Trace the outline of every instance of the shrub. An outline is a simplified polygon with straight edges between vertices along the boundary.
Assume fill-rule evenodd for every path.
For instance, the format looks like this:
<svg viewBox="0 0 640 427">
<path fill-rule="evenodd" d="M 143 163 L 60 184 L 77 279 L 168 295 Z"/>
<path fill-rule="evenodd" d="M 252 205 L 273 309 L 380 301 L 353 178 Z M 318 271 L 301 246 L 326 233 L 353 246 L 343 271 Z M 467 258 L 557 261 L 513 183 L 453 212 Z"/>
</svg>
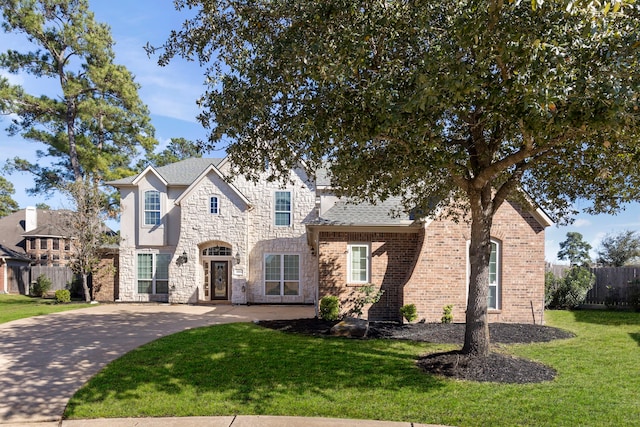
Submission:
<svg viewBox="0 0 640 427">
<path fill-rule="evenodd" d="M 380 290 L 376 291 L 374 284 L 367 284 L 360 287 L 359 290 L 360 295 L 355 296 L 352 300 L 353 302 L 353 307 L 349 311 L 349 315 L 354 315 L 359 318 L 362 316 L 364 306 L 368 304 L 374 304 L 378 302 L 384 293 L 384 291 Z"/>
<path fill-rule="evenodd" d="M 50 289 L 52 285 L 51 281 L 48 277 L 43 274 L 40 274 L 34 283 L 32 283 L 30 292 L 32 296 L 41 297 L 45 296 Z"/>
<path fill-rule="evenodd" d="M 417 309 L 415 305 L 416 304 L 407 304 L 402 307 L 401 306 L 400 312 L 403 317 L 409 322 L 411 322 L 417 319 Z"/>
<path fill-rule="evenodd" d="M 595 276 L 586 268 L 575 266 L 568 271 L 564 278 L 557 279 L 559 283 L 550 296 L 551 300 L 549 308 L 561 308 L 569 309 L 577 306 L 584 301 L 587 293 L 593 286 L 595 282 Z"/>
<path fill-rule="evenodd" d="M 445 324 L 452 323 L 453 321 L 453 315 L 452 313 L 453 305 L 449 304 L 450 305 L 445 305 L 443 308 L 443 315 L 441 319 L 441 323 Z"/>
<path fill-rule="evenodd" d="M 55 296 L 57 304 L 58 303 L 67 303 L 71 301 L 70 295 L 70 291 L 65 289 L 61 289 L 63 290 L 59 290 L 55 291 Z"/>
<path fill-rule="evenodd" d="M 558 291 L 558 289 L 563 281 L 563 278 L 556 276 L 552 271 L 547 271 L 545 274 L 545 308 L 551 308 L 556 294 Z"/>
<path fill-rule="evenodd" d="M 339 316 L 339 301 L 338 297 L 334 296 L 326 296 L 321 299 L 320 304 L 320 316 L 322 319 L 331 321 L 338 320 Z"/>
</svg>

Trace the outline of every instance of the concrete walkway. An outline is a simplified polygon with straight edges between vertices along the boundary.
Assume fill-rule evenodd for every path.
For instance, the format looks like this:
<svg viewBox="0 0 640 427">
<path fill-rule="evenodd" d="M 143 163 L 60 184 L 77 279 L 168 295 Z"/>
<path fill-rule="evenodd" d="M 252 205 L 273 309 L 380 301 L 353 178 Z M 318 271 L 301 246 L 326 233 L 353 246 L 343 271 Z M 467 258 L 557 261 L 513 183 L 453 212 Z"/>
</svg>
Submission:
<svg viewBox="0 0 640 427">
<path fill-rule="evenodd" d="M 307 318 L 315 316 L 314 306 L 242 306 L 222 305 L 208 306 L 132 304 L 100 304 L 93 307 L 14 321 L 0 325 L 0 427 L 223 427 L 277 427 L 417 427 L 426 425 L 403 422 L 396 422 L 317 418 L 263 416 L 243 416 L 159 418 L 136 418 L 81 420 L 61 420 L 62 415 L 68 401 L 81 386 L 108 363 L 133 349 L 158 338 L 191 328 L 224 323 L 293 318 Z"/>
</svg>

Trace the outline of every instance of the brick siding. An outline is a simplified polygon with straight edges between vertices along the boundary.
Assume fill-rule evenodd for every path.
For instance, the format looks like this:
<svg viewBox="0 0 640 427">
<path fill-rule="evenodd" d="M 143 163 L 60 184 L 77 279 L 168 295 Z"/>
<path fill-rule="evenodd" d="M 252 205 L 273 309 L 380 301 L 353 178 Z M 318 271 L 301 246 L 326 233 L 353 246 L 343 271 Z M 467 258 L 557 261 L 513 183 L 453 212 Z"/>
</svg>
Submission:
<svg viewBox="0 0 640 427">
<path fill-rule="evenodd" d="M 347 244 L 354 242 L 370 242 L 372 254 L 371 265 L 371 283 L 386 291 L 380 301 L 365 311 L 364 316 L 372 320 L 400 320 L 399 309 L 403 304 L 416 303 L 419 319 L 429 322 L 440 322 L 444 305 L 453 304 L 454 322 L 465 322 L 468 274 L 467 247 L 469 236 L 469 225 L 463 221 L 457 222 L 445 219 L 430 222 L 420 233 L 378 233 L 320 232 L 319 269 L 319 296 L 338 295 L 343 302 L 343 312 L 350 308 L 348 301 L 353 295 L 355 287 L 346 285 L 347 271 Z M 489 322 L 532 323 L 543 323 L 544 301 L 544 229 L 529 212 L 522 210 L 516 204 L 506 203 L 496 213 L 491 237 L 500 243 L 501 268 L 499 274 L 501 282 L 500 308 L 489 312 Z"/>
</svg>

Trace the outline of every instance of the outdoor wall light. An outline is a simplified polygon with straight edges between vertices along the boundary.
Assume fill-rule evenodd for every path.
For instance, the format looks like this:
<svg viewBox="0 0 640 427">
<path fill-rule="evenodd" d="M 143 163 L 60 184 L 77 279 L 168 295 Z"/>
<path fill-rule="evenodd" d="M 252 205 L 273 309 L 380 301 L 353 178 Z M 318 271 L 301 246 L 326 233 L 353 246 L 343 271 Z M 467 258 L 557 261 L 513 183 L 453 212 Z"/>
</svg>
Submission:
<svg viewBox="0 0 640 427">
<path fill-rule="evenodd" d="M 238 251 L 235 256 L 235 262 L 236 264 L 240 264 L 240 255 Z"/>
<path fill-rule="evenodd" d="M 176 263 L 179 265 L 181 265 L 187 263 L 188 259 L 186 251 L 183 251 L 183 254 L 176 259 Z"/>
</svg>

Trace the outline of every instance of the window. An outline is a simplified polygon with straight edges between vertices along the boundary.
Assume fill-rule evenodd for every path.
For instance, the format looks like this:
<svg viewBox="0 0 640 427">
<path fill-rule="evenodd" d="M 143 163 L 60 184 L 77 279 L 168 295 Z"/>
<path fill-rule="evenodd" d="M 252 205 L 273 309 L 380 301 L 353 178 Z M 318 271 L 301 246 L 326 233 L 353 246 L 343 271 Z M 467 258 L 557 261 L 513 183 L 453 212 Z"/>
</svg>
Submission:
<svg viewBox="0 0 640 427">
<path fill-rule="evenodd" d="M 155 190 L 150 190 L 144 192 L 144 225 L 159 225 L 161 216 L 160 207 L 160 193 Z"/>
<path fill-rule="evenodd" d="M 29 240 L 30 248 L 31 250 L 35 250 L 36 248 L 36 239 L 34 238 L 30 239 Z"/>
<path fill-rule="evenodd" d="M 283 296 L 292 295 L 294 296 L 299 295 L 300 279 L 299 255 L 295 254 L 267 254 L 265 257 L 265 295 Z"/>
<path fill-rule="evenodd" d="M 232 252 L 231 253 L 231 248 L 222 246 L 214 246 L 204 249 L 203 248 L 202 255 L 205 256 L 231 256 Z"/>
<path fill-rule="evenodd" d="M 210 213 L 213 214 L 218 215 L 219 213 L 219 201 L 217 196 L 212 196 L 210 199 Z"/>
<path fill-rule="evenodd" d="M 291 226 L 291 191 L 276 191 L 275 196 L 275 226 Z"/>
<path fill-rule="evenodd" d="M 64 249 L 65 251 L 69 251 L 70 249 L 70 241 L 66 239 L 65 238 L 64 245 Z"/>
<path fill-rule="evenodd" d="M 52 241 L 53 245 L 52 249 L 55 250 L 59 250 L 59 246 L 60 239 L 54 238 Z"/>
<path fill-rule="evenodd" d="M 489 262 L 489 285 L 487 301 L 487 308 L 490 310 L 499 310 L 501 306 L 501 281 L 500 274 L 501 266 L 500 243 L 492 240 L 491 243 L 491 250 Z M 468 275 L 470 275 L 470 262 L 468 256 L 467 263 Z M 470 245 L 468 241 L 466 245 Z"/>
<path fill-rule="evenodd" d="M 47 249 L 47 239 L 43 238 L 41 238 L 40 241 L 40 249 L 45 250 L 43 249 Z"/>
<path fill-rule="evenodd" d="M 370 279 L 369 275 L 370 267 L 370 253 L 368 244 L 350 244 L 348 247 L 348 283 L 369 283 Z"/>
<path fill-rule="evenodd" d="M 491 252 L 489 264 L 489 281 L 488 304 L 488 309 L 498 310 L 500 306 L 499 296 L 500 292 L 499 273 L 499 261 L 498 244 L 495 242 L 491 242 Z"/>
<path fill-rule="evenodd" d="M 155 294 L 168 294 L 168 269 L 171 257 L 169 254 L 158 254 L 144 253 L 137 256 L 138 263 L 137 272 L 137 279 L 138 293 Z"/>
</svg>

